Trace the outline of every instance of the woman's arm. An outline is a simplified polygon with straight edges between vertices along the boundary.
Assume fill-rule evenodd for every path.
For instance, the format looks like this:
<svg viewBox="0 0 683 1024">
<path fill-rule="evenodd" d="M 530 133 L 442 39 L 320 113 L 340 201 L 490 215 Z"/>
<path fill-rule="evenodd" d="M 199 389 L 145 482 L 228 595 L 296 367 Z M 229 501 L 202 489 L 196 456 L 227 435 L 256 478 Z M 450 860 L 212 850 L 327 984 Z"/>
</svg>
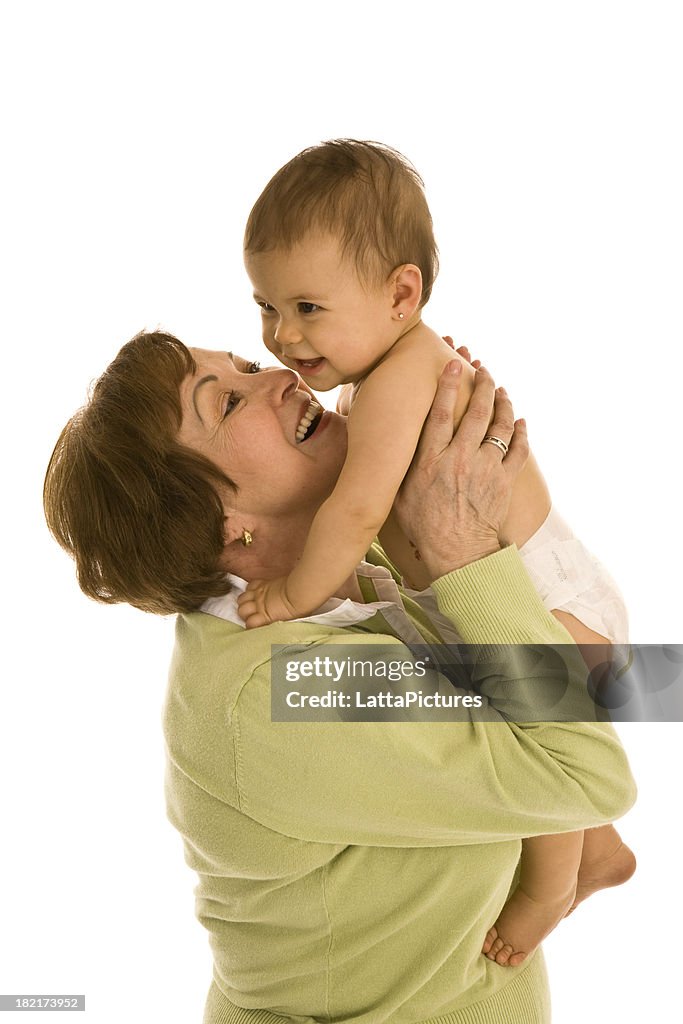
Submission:
<svg viewBox="0 0 683 1024">
<path fill-rule="evenodd" d="M 440 606 L 470 646 L 505 643 L 505 655 L 494 663 L 486 658 L 486 646 L 473 666 L 478 692 L 485 698 L 481 710 L 464 710 L 460 718 L 425 721 L 409 714 L 405 721 L 331 721 L 323 712 L 314 725 L 295 721 L 271 723 L 271 688 L 276 677 L 295 679 L 287 688 L 312 697 L 330 692 L 351 695 L 362 689 L 352 665 L 362 660 L 364 678 L 385 679 L 387 662 L 415 667 L 407 688 L 446 695 L 463 692 L 435 671 L 419 677 L 419 655 L 389 636 L 309 629 L 271 661 L 264 647 L 264 662 L 241 689 L 231 714 L 234 730 L 237 800 L 247 815 L 275 831 L 314 842 L 407 847 L 493 842 L 599 826 L 622 816 L 632 804 L 635 791 L 625 754 L 611 726 L 587 720 L 592 712 L 586 698 L 586 669 L 567 633 L 542 606 L 515 551 L 510 548 L 446 575 L 434 583 Z M 570 709 L 571 721 L 536 721 L 545 693 L 558 686 L 558 671 L 561 676 L 564 715 Z M 340 667 L 333 680 L 309 675 L 314 656 L 334 658 Z M 387 684 L 375 688 L 397 691 L 398 686 Z"/>
<path fill-rule="evenodd" d="M 514 548 L 499 550 L 498 534 L 515 476 L 525 458 L 524 425 L 518 424 L 506 459 L 481 448 L 481 429 L 486 429 L 493 400 L 493 382 L 483 374 L 466 420 L 452 442 L 450 425 L 457 378 L 444 376 L 402 494 L 402 512 L 408 534 L 415 532 L 426 552 L 439 607 L 475 652 L 474 675 L 484 702 L 481 712 L 465 710 L 459 721 L 358 722 L 318 721 L 314 730 L 292 721 L 271 723 L 271 698 L 275 669 L 298 676 L 290 688 L 320 694 L 324 680 L 310 676 L 311 657 L 337 654 L 343 671 L 331 688 L 354 691 L 354 659 L 378 667 L 373 676 L 381 679 L 388 660 L 415 664 L 417 656 L 394 638 L 297 624 L 292 642 L 271 660 L 267 633 L 263 638 L 263 652 L 230 709 L 234 754 L 220 762 L 231 770 L 220 796 L 266 826 L 286 835 L 317 842 L 411 847 L 493 842 L 596 826 L 620 817 L 632 804 L 635 792 L 625 755 L 611 726 L 590 720 L 583 661 L 564 628 L 543 607 Z M 182 659 L 196 670 L 207 657 L 201 623 L 184 623 Z M 538 699 L 561 682 L 564 721 L 538 721 Z M 495 430 L 508 439 L 513 431 L 510 402 L 501 399 Z M 433 671 L 429 689 L 453 694 L 452 682 Z M 487 644 L 506 644 L 507 656 L 493 664 Z M 224 718 L 215 715 L 217 743 L 224 754 Z M 425 482 L 433 485 L 427 515 L 423 515 Z M 221 669 L 211 654 L 211 672 L 220 679 Z"/>
</svg>

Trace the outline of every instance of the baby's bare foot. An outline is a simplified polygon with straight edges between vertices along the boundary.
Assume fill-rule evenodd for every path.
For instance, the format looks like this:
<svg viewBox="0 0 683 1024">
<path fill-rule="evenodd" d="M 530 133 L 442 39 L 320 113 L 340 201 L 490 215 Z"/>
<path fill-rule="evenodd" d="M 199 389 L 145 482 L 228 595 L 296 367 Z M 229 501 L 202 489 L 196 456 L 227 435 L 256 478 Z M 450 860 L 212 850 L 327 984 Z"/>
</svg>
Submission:
<svg viewBox="0 0 683 1024">
<path fill-rule="evenodd" d="M 574 899 L 574 888 L 561 897 L 546 901 L 538 901 L 527 894 L 519 885 L 504 907 L 496 922 L 488 932 L 481 951 L 490 959 L 501 965 L 516 966 L 522 963 L 538 946 L 566 914 Z"/>
<path fill-rule="evenodd" d="M 613 851 L 603 858 L 591 861 L 584 858 L 581 863 L 578 874 L 576 894 L 568 913 L 572 912 L 582 901 L 601 889 L 620 885 L 629 880 L 636 870 L 636 859 L 629 847 L 619 840 Z"/>
</svg>

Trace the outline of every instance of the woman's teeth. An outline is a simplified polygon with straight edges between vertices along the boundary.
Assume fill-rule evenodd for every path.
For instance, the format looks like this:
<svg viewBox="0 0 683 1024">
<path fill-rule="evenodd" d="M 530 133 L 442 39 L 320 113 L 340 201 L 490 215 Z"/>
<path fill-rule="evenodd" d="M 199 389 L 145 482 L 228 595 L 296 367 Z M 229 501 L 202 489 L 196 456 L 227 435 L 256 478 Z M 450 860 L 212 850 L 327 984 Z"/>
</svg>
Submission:
<svg viewBox="0 0 683 1024">
<path fill-rule="evenodd" d="M 309 405 L 298 426 L 296 432 L 296 441 L 301 442 L 305 437 L 314 421 L 319 418 L 322 413 L 322 407 L 311 398 Z"/>
</svg>

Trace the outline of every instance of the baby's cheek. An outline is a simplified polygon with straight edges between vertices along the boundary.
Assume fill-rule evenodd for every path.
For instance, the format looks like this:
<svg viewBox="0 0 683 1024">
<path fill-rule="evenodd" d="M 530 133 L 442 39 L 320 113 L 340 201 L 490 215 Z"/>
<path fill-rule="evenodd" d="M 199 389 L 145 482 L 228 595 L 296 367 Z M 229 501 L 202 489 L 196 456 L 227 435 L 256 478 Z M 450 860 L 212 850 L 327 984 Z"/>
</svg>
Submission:
<svg viewBox="0 0 683 1024">
<path fill-rule="evenodd" d="M 275 357 L 278 361 L 284 365 L 286 365 L 282 358 L 282 351 L 279 345 L 278 345 L 269 337 L 264 333 L 262 340 L 269 353 Z"/>
</svg>

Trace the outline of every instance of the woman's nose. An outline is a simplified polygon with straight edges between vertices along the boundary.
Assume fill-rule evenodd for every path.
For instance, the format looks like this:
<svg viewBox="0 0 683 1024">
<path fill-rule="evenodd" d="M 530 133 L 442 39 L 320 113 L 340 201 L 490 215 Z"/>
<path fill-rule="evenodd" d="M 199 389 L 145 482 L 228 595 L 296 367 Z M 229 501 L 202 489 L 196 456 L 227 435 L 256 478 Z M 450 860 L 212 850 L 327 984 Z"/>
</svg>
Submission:
<svg viewBox="0 0 683 1024">
<path fill-rule="evenodd" d="M 294 371 L 287 368 L 280 368 L 274 367 L 265 369 L 253 380 L 266 386 L 269 397 L 276 401 L 284 401 L 299 387 L 300 379 Z"/>
</svg>

